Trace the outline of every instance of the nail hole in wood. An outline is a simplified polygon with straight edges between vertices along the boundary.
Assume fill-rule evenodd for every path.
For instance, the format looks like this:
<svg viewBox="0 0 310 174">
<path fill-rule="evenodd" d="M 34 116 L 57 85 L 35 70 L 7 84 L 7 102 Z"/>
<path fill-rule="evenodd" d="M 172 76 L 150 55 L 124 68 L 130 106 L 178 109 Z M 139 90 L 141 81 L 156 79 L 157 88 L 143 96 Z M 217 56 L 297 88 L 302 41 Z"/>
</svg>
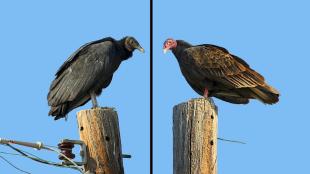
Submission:
<svg viewBox="0 0 310 174">
<path fill-rule="evenodd" d="M 80 131 L 83 131 L 84 129 L 82 125 L 80 128 Z"/>
<path fill-rule="evenodd" d="M 106 136 L 105 139 L 106 141 L 110 141 L 110 137 Z"/>
<path fill-rule="evenodd" d="M 210 142 L 211 147 L 213 144 L 214 146 L 214 143 L 212 139 Z"/>
</svg>

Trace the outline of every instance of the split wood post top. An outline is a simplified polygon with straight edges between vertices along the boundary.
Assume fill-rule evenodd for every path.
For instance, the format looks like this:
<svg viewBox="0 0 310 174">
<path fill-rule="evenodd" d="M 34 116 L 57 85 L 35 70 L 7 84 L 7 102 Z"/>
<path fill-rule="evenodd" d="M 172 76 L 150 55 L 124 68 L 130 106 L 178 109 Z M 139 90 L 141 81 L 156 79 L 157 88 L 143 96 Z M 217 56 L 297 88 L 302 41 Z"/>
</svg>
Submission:
<svg viewBox="0 0 310 174">
<path fill-rule="evenodd" d="M 199 98 L 197 99 L 192 99 L 184 103 L 176 105 L 173 109 L 173 174 L 216 174 L 217 172 L 217 108 L 214 104 L 213 100 L 209 98 Z"/>
<path fill-rule="evenodd" d="M 82 110 L 77 113 L 78 126 L 79 126 L 80 139 L 85 143 L 87 147 L 88 161 L 86 167 L 85 165 L 86 170 L 98 174 L 123 174 L 124 172 L 122 158 L 121 142 L 117 112 L 112 108 L 94 108 L 96 109 Z"/>
</svg>

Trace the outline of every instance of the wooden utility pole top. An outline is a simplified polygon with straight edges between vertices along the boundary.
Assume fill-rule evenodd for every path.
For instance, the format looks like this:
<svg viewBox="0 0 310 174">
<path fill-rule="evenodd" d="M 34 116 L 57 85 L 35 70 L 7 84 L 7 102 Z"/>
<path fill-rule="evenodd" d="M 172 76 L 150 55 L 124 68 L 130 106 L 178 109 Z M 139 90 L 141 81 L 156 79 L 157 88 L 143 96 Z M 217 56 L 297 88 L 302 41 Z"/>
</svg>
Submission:
<svg viewBox="0 0 310 174">
<path fill-rule="evenodd" d="M 122 158 L 121 142 L 117 112 L 112 108 L 94 108 L 96 109 L 83 110 L 78 112 L 77 116 L 78 124 L 79 128 L 80 138 L 85 143 L 87 147 L 88 161 L 85 167 L 86 171 L 92 172 L 96 174 L 123 174 L 124 172 Z"/>
<path fill-rule="evenodd" d="M 217 174 L 217 120 L 218 122 L 217 113 L 217 108 L 214 104 L 212 99 L 199 98 L 197 99 L 192 99 L 187 102 L 176 105 L 173 109 L 173 174 Z"/>
</svg>

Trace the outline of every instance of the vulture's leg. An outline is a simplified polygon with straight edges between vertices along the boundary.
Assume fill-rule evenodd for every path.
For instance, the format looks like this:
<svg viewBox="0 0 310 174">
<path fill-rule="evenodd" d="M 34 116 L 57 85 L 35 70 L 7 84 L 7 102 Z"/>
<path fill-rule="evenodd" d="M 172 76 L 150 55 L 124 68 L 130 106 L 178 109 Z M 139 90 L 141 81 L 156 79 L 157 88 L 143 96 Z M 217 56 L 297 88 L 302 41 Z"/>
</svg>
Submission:
<svg viewBox="0 0 310 174">
<path fill-rule="evenodd" d="M 204 95 L 202 95 L 206 98 L 208 98 L 209 93 L 208 88 L 205 88 L 204 91 Z"/>
<path fill-rule="evenodd" d="M 204 89 L 204 95 L 202 95 L 206 98 L 208 98 L 210 95 L 210 91 L 208 90 L 213 90 L 214 88 L 214 82 L 208 79 L 206 79 L 203 81 Z"/>
<path fill-rule="evenodd" d="M 90 92 L 90 94 L 92 102 L 93 107 L 91 108 L 97 108 L 98 106 L 98 105 L 95 92 Z"/>
</svg>

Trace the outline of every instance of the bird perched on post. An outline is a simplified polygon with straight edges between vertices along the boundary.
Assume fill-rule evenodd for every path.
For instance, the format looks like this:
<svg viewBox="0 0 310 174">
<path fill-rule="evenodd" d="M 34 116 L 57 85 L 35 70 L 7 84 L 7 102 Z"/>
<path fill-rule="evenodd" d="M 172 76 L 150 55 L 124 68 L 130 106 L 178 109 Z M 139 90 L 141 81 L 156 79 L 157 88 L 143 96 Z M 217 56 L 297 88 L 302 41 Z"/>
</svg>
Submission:
<svg viewBox="0 0 310 174">
<path fill-rule="evenodd" d="M 96 96 L 100 95 L 103 88 L 106 88 L 112 80 L 113 74 L 118 68 L 122 61 L 126 60 L 132 56 L 134 50 L 137 49 L 142 52 L 144 52 L 144 50 L 135 38 L 131 37 L 125 37 L 119 41 L 109 37 L 87 43 L 74 52 L 63 64 L 56 73 L 56 77 L 51 84 L 47 98 L 50 108 L 49 115 L 55 116 L 55 120 L 66 116 L 68 112 L 87 103 L 91 98 L 93 107 L 98 107 Z"/>
<path fill-rule="evenodd" d="M 208 44 L 196 45 L 192 45 L 182 40 L 167 39 L 163 45 L 164 52 L 171 50 L 177 59 L 182 73 L 186 80 L 194 91 L 205 97 L 215 97 L 230 103 L 239 104 L 247 104 L 250 99 L 257 99 L 266 104 L 273 104 L 279 101 L 279 92 L 274 88 L 268 85 L 265 81 L 264 77 L 252 69 L 250 67 L 244 60 L 230 53 L 224 48 L 214 45 Z"/>
</svg>

